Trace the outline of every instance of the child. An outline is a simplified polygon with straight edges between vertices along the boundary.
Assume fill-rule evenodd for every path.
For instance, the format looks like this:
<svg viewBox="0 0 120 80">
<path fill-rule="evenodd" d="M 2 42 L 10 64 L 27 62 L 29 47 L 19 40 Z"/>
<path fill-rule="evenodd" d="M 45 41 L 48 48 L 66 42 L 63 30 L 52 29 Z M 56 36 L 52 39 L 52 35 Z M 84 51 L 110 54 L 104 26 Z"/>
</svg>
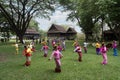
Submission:
<svg viewBox="0 0 120 80">
<path fill-rule="evenodd" d="M 102 47 L 100 49 L 103 59 L 102 65 L 103 63 L 103 65 L 107 64 L 107 52 L 106 54 L 107 50 L 107 49 L 104 43 L 102 43 Z"/>
<path fill-rule="evenodd" d="M 54 49 L 55 44 L 56 46 L 56 41 L 54 40 L 52 40 L 52 46 Z"/>
<path fill-rule="evenodd" d="M 49 46 L 48 48 L 47 44 L 44 44 L 44 45 L 41 50 L 44 51 L 44 57 L 47 57 L 48 53 Z"/>
<path fill-rule="evenodd" d="M 82 61 L 82 51 L 80 46 L 79 45 L 78 43 L 76 47 L 74 50 L 74 52 L 77 52 L 79 56 L 78 59 L 79 63 L 80 62 Z"/>
<path fill-rule="evenodd" d="M 87 47 L 88 43 L 86 42 L 83 43 L 84 47 L 84 52 L 87 53 Z"/>
<path fill-rule="evenodd" d="M 65 52 L 66 47 L 66 43 L 64 38 L 62 41 L 62 47 Z"/>
<path fill-rule="evenodd" d="M 48 43 L 43 39 L 41 43 L 43 46 Z"/>
<path fill-rule="evenodd" d="M 95 44 L 96 48 L 96 54 L 99 55 L 100 53 L 100 46 L 101 46 L 99 42 L 98 42 Z"/>
<path fill-rule="evenodd" d="M 24 54 L 26 57 L 26 61 L 24 65 L 26 66 L 30 66 L 31 62 L 31 58 L 32 54 L 31 55 L 32 52 L 30 48 L 28 47 L 27 49 L 27 46 L 24 46 L 23 56 Z"/>
<path fill-rule="evenodd" d="M 57 48 L 57 46 L 54 46 L 54 50 L 51 55 L 49 59 L 50 61 L 54 56 L 55 63 L 56 65 L 55 72 L 61 72 L 61 61 L 60 60 L 63 56 L 59 51 Z"/>
<path fill-rule="evenodd" d="M 117 56 L 118 52 L 117 54 L 117 45 L 116 40 L 115 42 L 114 40 L 112 45 L 114 54 L 112 55 Z"/>
</svg>

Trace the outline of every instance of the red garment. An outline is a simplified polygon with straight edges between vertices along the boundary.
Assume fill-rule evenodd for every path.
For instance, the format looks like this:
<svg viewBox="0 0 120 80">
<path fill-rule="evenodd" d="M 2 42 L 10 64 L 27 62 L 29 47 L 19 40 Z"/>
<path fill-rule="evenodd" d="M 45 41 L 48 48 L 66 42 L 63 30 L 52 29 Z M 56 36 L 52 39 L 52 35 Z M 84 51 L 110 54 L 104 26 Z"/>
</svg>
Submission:
<svg viewBox="0 0 120 80">
<path fill-rule="evenodd" d="M 31 56 L 31 53 L 28 53 L 26 48 L 25 50 L 24 48 L 23 55 L 25 55 L 27 57 Z"/>
</svg>

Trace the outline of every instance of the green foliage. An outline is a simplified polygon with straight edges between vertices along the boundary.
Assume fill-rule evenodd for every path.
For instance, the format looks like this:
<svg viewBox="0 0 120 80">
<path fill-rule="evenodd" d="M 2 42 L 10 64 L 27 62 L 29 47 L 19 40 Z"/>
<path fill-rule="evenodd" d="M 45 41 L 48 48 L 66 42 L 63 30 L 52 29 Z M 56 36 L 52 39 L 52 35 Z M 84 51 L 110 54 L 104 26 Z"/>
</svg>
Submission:
<svg viewBox="0 0 120 80">
<path fill-rule="evenodd" d="M 66 46 L 67 47 L 66 51 L 62 51 L 64 56 L 61 60 L 62 64 L 62 72 L 60 73 L 55 73 L 54 70 L 55 66 L 54 59 L 50 61 L 48 61 L 48 58 L 50 57 L 44 58 L 43 56 L 43 52 L 40 52 L 41 45 L 37 45 L 36 48 L 38 51 L 34 52 L 32 58 L 32 63 L 30 67 L 25 67 L 21 65 L 23 65 L 25 61 L 25 57 L 23 56 L 22 55 L 23 46 L 21 44 L 19 50 L 19 54 L 17 55 L 14 54 L 15 50 L 15 48 L 9 44 L 0 45 L 0 80 L 119 80 L 120 78 L 119 74 L 120 70 L 119 66 L 120 64 L 119 62 L 120 56 L 118 56 L 114 57 L 111 49 L 109 50 L 107 54 L 108 56 L 108 64 L 106 65 L 102 65 L 99 63 L 103 60 L 101 55 L 96 55 L 95 51 L 95 47 L 88 46 L 88 52 L 86 55 L 83 50 L 83 62 L 79 62 L 77 61 L 78 55 L 75 53 L 73 53 L 73 49 L 75 49 L 71 46 L 73 42 L 69 41 L 67 41 Z M 49 56 L 50 56 L 52 49 L 52 47 L 49 51 Z M 80 42 L 81 44 L 82 46 L 82 42 Z"/>
<path fill-rule="evenodd" d="M 30 22 L 29 27 L 30 28 L 34 28 L 38 31 L 39 31 L 39 27 L 38 24 L 40 24 L 36 21 L 32 19 Z"/>
<path fill-rule="evenodd" d="M 23 43 L 23 37 L 27 28 L 28 28 L 29 24 L 31 20 L 34 16 L 39 16 L 41 18 L 49 18 L 49 15 L 53 14 L 51 13 L 54 12 L 55 8 L 55 5 L 54 5 L 56 2 L 56 0 L 51 0 L 53 1 L 49 0 L 1 0 L 0 5 L 0 10 L 5 18 L 7 19 L 13 32 L 17 33 L 16 34 L 19 38 L 21 43 Z"/>
</svg>

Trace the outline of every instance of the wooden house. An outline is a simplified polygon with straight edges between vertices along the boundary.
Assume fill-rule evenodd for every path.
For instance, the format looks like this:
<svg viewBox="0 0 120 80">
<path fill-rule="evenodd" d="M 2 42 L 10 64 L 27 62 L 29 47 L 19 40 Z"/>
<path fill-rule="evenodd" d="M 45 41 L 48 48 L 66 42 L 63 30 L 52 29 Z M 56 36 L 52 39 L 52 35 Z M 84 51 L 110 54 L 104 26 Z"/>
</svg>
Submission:
<svg viewBox="0 0 120 80">
<path fill-rule="evenodd" d="M 28 28 L 25 33 L 24 38 L 29 39 L 38 39 L 40 36 L 39 32 L 35 31 L 37 30 L 33 28 Z"/>
<path fill-rule="evenodd" d="M 66 30 L 61 26 L 60 25 L 52 24 L 47 33 L 47 36 L 53 38 L 65 38 L 66 36 Z"/>
<path fill-rule="evenodd" d="M 68 28 L 68 30 L 66 32 L 66 37 L 68 40 L 72 40 L 75 39 L 77 33 L 74 28 Z"/>
<path fill-rule="evenodd" d="M 73 29 L 75 28 L 69 28 L 67 31 L 63 28 L 65 27 L 59 26 L 61 25 L 52 24 L 47 33 L 47 36 L 50 38 L 59 38 L 70 39 L 74 39 L 76 34 L 78 33 Z"/>
</svg>

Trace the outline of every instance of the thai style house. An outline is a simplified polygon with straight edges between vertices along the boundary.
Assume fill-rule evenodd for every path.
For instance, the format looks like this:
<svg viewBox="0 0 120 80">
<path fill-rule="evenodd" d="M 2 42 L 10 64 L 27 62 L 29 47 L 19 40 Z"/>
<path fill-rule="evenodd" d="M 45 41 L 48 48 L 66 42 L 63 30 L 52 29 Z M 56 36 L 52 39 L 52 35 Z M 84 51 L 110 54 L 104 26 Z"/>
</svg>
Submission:
<svg viewBox="0 0 120 80">
<path fill-rule="evenodd" d="M 47 33 L 48 38 L 59 38 L 70 39 L 74 39 L 75 37 L 73 36 L 76 36 L 77 32 L 73 29 L 75 28 L 70 28 L 66 31 L 62 26 L 54 24 L 52 24 Z"/>
<path fill-rule="evenodd" d="M 77 33 L 74 28 L 68 28 L 67 32 L 66 33 L 66 38 L 70 40 L 76 39 L 75 38 Z"/>
<path fill-rule="evenodd" d="M 37 30 L 33 28 L 28 28 L 25 33 L 24 38 L 29 39 L 38 39 L 40 36 L 39 32 L 35 31 Z"/>
</svg>

